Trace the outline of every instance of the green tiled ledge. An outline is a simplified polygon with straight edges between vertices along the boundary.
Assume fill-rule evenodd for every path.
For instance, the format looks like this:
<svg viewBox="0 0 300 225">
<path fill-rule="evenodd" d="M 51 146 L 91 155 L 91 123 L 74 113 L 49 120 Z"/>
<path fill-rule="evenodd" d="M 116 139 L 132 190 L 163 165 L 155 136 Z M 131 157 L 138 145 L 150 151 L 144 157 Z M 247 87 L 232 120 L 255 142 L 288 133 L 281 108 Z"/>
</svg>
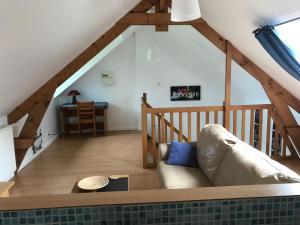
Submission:
<svg viewBox="0 0 300 225">
<path fill-rule="evenodd" d="M 267 224 L 300 225 L 300 196 L 294 197 L 263 198 L 255 199 L 227 200 L 203 201 L 168 203 L 142 204 L 103 206 L 48 209 L 27 210 L 21 211 L 4 211 L 0 212 L 0 225 L 17 225 L 21 224 L 40 225 L 144 225 L 148 224 L 179 225 L 246 225 Z"/>
</svg>

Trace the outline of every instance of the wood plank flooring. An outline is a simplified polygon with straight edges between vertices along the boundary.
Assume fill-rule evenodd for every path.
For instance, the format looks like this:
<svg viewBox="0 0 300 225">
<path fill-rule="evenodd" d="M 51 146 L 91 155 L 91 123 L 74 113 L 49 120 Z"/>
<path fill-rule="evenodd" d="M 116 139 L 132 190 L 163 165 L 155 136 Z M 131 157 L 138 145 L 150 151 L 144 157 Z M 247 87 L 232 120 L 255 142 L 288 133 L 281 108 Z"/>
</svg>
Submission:
<svg viewBox="0 0 300 225">
<path fill-rule="evenodd" d="M 65 194 L 70 193 L 74 183 L 78 178 L 95 175 L 130 174 L 130 190 L 158 189 L 160 185 L 157 177 L 156 170 L 142 169 L 142 154 L 141 135 L 137 132 L 114 132 L 102 137 L 68 138 L 61 138 L 54 142 L 51 146 L 20 172 L 18 176 L 14 179 L 15 184 L 11 191 L 11 196 L 29 196 L 44 195 Z"/>
<path fill-rule="evenodd" d="M 67 194 L 71 192 L 73 185 L 77 179 L 87 176 L 97 175 L 130 174 L 130 190 L 139 190 L 158 189 L 160 186 L 155 168 L 146 170 L 142 168 L 142 151 L 141 134 L 137 132 L 112 132 L 105 136 L 99 137 L 88 137 L 80 138 L 76 137 L 70 138 L 60 138 L 45 151 L 26 167 L 24 168 L 14 180 L 15 184 L 10 192 L 11 196 L 31 196 L 44 195 Z M 300 174 L 300 160 L 290 160 L 280 162 Z"/>
</svg>

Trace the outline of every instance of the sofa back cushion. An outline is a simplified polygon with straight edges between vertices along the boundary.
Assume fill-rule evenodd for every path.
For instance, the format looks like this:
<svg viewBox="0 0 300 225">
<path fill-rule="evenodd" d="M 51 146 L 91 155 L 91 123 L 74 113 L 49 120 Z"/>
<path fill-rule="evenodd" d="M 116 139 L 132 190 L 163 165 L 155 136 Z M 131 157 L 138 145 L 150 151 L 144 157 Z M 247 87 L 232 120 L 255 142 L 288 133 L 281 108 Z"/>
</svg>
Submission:
<svg viewBox="0 0 300 225">
<path fill-rule="evenodd" d="M 235 142 L 239 140 L 220 125 L 214 124 L 209 124 L 204 127 L 199 135 L 197 142 L 197 156 L 198 164 L 201 169 L 213 185 L 215 179 L 215 175 L 219 168 L 227 153 L 231 150 L 232 144 L 229 140 Z"/>
<path fill-rule="evenodd" d="M 300 177 L 295 173 L 286 167 L 273 160 L 263 153 L 257 150 L 249 145 L 245 143 L 240 141 L 232 147 L 232 151 L 229 151 L 225 157 L 215 177 L 215 181 L 214 182 L 215 186 L 227 186 L 242 185 L 265 184 L 288 183 L 300 182 Z"/>
</svg>

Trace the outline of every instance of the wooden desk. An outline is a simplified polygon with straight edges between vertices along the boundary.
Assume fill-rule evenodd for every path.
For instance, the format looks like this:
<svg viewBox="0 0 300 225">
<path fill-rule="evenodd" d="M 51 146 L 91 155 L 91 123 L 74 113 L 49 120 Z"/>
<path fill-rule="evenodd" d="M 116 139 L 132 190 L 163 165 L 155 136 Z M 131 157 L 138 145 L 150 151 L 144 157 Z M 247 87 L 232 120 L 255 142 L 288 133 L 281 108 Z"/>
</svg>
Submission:
<svg viewBox="0 0 300 225">
<path fill-rule="evenodd" d="M 78 133 L 78 125 L 77 110 L 77 106 L 74 104 L 64 104 L 60 106 L 61 118 L 62 128 L 62 132 L 64 136 L 68 134 L 74 134 Z M 107 129 L 107 113 L 108 103 L 106 102 L 95 102 L 96 123 L 96 126 L 97 132 L 101 132 L 103 133 L 108 130 Z M 99 121 L 99 117 L 101 117 L 104 119 L 101 121 Z"/>
<path fill-rule="evenodd" d="M 9 197 L 9 191 L 11 187 L 16 183 L 14 182 L 0 182 L 0 198 L 3 197 Z"/>
</svg>

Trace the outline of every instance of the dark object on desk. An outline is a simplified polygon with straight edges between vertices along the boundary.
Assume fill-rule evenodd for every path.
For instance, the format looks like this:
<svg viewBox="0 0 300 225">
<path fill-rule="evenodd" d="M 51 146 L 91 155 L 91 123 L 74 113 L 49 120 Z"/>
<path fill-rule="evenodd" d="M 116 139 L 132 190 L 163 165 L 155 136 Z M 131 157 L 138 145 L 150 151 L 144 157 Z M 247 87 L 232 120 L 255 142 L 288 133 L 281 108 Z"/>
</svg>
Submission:
<svg viewBox="0 0 300 225">
<path fill-rule="evenodd" d="M 77 185 L 78 181 L 75 183 L 71 192 L 72 193 L 83 193 L 100 192 L 106 192 L 123 191 L 129 191 L 129 176 L 127 175 L 123 175 L 123 176 L 117 179 L 110 179 L 109 177 L 109 184 L 103 188 L 99 189 L 95 191 L 88 191 L 80 189 Z"/>
<path fill-rule="evenodd" d="M 63 134 L 64 136 L 70 134 L 78 134 L 78 124 L 77 105 L 75 104 L 64 104 L 60 106 L 61 118 L 62 128 Z M 99 133 L 104 134 L 104 133 L 107 129 L 107 113 L 108 103 L 106 102 L 95 102 L 94 104 L 95 108 L 96 124 L 96 132 Z M 89 125 L 82 125 L 83 130 L 84 129 L 89 127 Z M 101 117 L 104 119 L 101 121 L 99 121 L 99 117 Z"/>
<path fill-rule="evenodd" d="M 78 130 L 79 134 L 81 134 L 83 126 L 91 126 L 93 133 L 94 136 L 96 136 L 96 120 L 95 109 L 95 105 L 93 101 L 91 102 L 78 102 L 77 105 L 78 126 Z"/>
<path fill-rule="evenodd" d="M 76 90 L 71 90 L 68 94 L 68 96 L 72 96 L 73 97 L 72 100 L 72 104 L 77 104 L 77 101 L 76 96 L 79 96 L 81 94 Z"/>
</svg>

